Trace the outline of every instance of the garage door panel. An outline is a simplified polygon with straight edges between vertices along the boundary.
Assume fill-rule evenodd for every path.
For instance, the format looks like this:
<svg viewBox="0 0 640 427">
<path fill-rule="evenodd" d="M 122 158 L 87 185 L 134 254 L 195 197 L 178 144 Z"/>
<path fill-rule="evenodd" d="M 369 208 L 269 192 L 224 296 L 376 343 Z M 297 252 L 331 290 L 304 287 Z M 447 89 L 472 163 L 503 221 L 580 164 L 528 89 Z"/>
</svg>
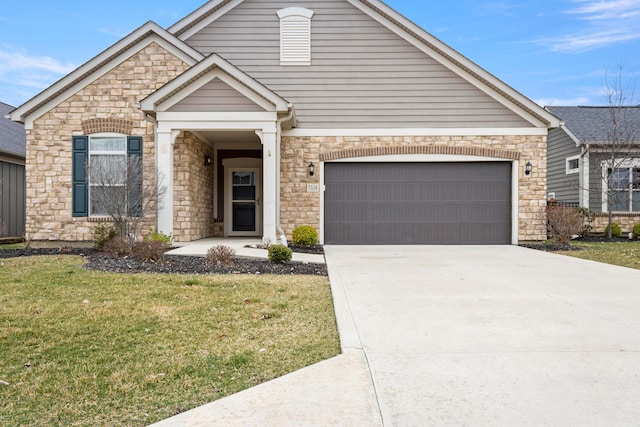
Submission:
<svg viewBox="0 0 640 427">
<path fill-rule="evenodd" d="M 511 243 L 511 164 L 507 162 L 479 162 L 471 163 L 325 163 L 325 242 L 329 244 L 474 244 Z"/>
</svg>

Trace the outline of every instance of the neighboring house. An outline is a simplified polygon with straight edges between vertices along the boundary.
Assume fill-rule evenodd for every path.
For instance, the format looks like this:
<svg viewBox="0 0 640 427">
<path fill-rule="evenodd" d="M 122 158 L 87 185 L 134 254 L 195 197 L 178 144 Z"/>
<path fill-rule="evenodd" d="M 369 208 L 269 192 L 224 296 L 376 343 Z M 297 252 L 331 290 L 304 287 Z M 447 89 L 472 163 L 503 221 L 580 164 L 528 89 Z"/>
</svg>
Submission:
<svg viewBox="0 0 640 427">
<path fill-rule="evenodd" d="M 25 232 L 25 161 L 26 139 L 24 125 L 10 121 L 6 116 L 16 107 L 0 102 L 0 238 L 7 237 L 22 237 Z"/>
<path fill-rule="evenodd" d="M 600 106 L 596 107 L 545 107 L 562 121 L 561 127 L 550 131 L 548 142 L 547 178 L 548 184 L 548 197 L 559 202 L 585 207 L 596 213 L 595 230 L 602 231 L 608 221 L 608 189 L 616 189 L 612 205 L 613 220 L 621 225 L 623 231 L 630 232 L 634 224 L 640 223 L 640 107 L 617 107 Z M 614 160 L 613 169 L 611 165 L 612 151 Z"/>
<path fill-rule="evenodd" d="M 183 242 L 214 236 L 257 236 L 276 243 L 281 227 L 289 237 L 295 226 L 308 224 L 318 228 L 323 244 L 437 243 L 498 244 L 545 239 L 546 169 L 546 140 L 549 128 L 560 126 L 557 118 L 378 0 L 305 1 L 217 0 L 208 2 L 166 30 L 150 21 L 15 110 L 10 117 L 28 128 L 27 233 L 34 240 L 91 240 L 93 227 L 106 216 L 92 204 L 91 186 L 83 166 L 95 156 L 143 155 L 145 180 L 157 174 L 164 176 L 168 196 L 147 223 Z"/>
</svg>

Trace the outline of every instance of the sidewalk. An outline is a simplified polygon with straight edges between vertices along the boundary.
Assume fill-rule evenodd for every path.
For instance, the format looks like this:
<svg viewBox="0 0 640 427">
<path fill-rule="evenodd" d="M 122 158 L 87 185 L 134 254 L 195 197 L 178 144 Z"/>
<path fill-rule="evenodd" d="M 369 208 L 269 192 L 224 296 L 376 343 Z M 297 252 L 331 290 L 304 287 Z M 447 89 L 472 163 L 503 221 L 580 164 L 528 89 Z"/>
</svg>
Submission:
<svg viewBox="0 0 640 427">
<path fill-rule="evenodd" d="M 268 259 L 267 249 L 261 249 L 257 247 L 262 244 L 261 239 L 223 238 L 209 238 L 187 243 L 176 243 L 175 246 L 181 246 L 166 253 L 168 255 L 201 256 L 206 256 L 208 250 L 212 247 L 218 245 L 224 245 L 233 248 L 236 252 L 236 256 Z M 292 255 L 292 261 L 324 264 L 325 260 L 324 255 L 318 254 L 310 254 L 294 252 Z"/>
</svg>

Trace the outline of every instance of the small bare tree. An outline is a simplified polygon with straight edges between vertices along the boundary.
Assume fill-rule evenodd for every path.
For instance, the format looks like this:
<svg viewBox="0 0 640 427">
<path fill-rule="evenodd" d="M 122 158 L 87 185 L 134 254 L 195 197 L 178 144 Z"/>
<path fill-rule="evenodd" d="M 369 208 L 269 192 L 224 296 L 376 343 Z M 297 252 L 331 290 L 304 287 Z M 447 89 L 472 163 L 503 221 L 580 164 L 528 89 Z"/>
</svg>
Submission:
<svg viewBox="0 0 640 427">
<path fill-rule="evenodd" d="M 141 222 L 161 206 L 166 192 L 166 187 L 163 183 L 162 175 L 143 178 L 143 164 L 141 156 L 130 155 L 126 157 L 108 156 L 111 158 L 99 157 L 93 158 L 87 168 L 90 184 L 90 198 L 92 206 L 92 214 L 103 214 L 111 217 L 120 236 L 125 237 L 135 237 Z"/>
<path fill-rule="evenodd" d="M 602 142 L 601 151 L 606 156 L 601 164 L 603 189 L 606 195 L 606 204 L 608 216 L 608 238 L 612 237 L 613 210 L 616 207 L 629 202 L 629 191 L 634 188 L 640 188 L 640 174 L 631 173 L 632 168 L 631 161 L 638 154 L 637 150 L 640 139 L 640 123 L 636 123 L 632 118 L 635 96 L 634 85 L 624 78 L 623 67 L 619 66 L 617 74 L 612 78 L 605 69 L 604 93 L 607 101 L 608 113 L 604 124 L 606 131 L 606 140 Z"/>
</svg>

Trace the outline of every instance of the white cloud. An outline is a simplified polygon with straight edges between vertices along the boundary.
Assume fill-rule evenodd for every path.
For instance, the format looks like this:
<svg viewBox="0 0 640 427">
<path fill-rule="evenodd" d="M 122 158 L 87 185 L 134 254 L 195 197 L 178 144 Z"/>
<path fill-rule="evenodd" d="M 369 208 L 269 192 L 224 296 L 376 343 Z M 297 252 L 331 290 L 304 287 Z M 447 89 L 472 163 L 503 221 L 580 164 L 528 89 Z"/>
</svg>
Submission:
<svg viewBox="0 0 640 427">
<path fill-rule="evenodd" d="M 2 91 L 2 101 L 14 105 L 18 105 L 33 96 L 76 68 L 74 64 L 65 64 L 53 58 L 46 56 L 31 56 L 26 53 L 17 51 L 6 50 L 0 50 L 0 79 Z"/>
<path fill-rule="evenodd" d="M 542 98 L 534 100 L 538 105 L 543 106 L 565 106 L 588 105 L 590 100 L 586 97 L 577 97 L 575 98 L 568 98 L 564 99 L 558 98 Z"/>
<path fill-rule="evenodd" d="M 640 2 L 636 0 L 574 0 L 575 7 L 566 10 L 565 14 L 576 18 L 581 26 L 579 30 L 567 34 L 541 39 L 536 42 L 549 46 L 551 51 L 567 53 L 578 53 L 619 43 L 640 39 Z"/>
<path fill-rule="evenodd" d="M 51 57 L 43 56 L 30 56 L 21 52 L 9 52 L 0 50 L 0 73 L 9 71 L 22 70 L 36 70 L 45 71 L 53 74 L 64 75 L 74 70 L 76 66 L 69 64 L 64 64 Z"/>
</svg>

